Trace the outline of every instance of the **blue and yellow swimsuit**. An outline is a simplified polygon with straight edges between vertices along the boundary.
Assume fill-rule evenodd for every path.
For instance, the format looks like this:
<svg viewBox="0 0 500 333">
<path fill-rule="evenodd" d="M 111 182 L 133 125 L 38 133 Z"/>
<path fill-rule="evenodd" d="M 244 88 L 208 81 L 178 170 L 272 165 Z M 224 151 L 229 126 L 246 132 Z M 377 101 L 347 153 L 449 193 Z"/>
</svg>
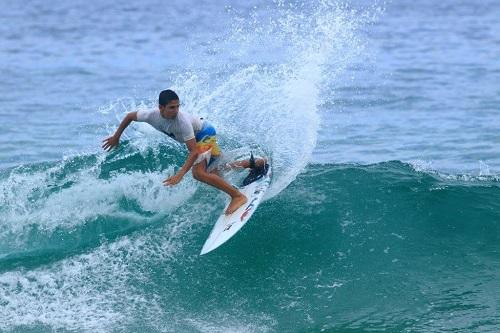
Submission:
<svg viewBox="0 0 500 333">
<path fill-rule="evenodd" d="M 221 154 L 221 150 L 217 143 L 216 136 L 216 130 L 211 124 L 204 120 L 201 130 L 195 135 L 196 145 L 199 154 L 207 156 L 207 167 L 211 165 Z M 210 157 L 208 160 L 208 156 L 204 155 L 210 150 Z M 204 158 L 202 157 L 200 161 Z"/>
</svg>

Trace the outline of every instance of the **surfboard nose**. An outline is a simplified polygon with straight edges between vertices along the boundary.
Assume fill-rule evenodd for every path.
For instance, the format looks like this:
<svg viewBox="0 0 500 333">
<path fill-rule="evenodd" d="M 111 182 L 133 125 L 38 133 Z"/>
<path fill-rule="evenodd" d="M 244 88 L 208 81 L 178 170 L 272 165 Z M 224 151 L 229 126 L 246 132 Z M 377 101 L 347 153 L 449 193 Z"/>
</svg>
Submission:
<svg viewBox="0 0 500 333">
<path fill-rule="evenodd" d="M 252 182 L 238 189 L 248 198 L 247 202 L 230 215 L 226 215 L 223 213 L 216 222 L 200 253 L 201 256 L 214 250 L 223 244 L 236 234 L 249 220 L 257 208 L 270 185 L 271 181 L 271 166 L 267 164 L 261 167 L 261 169 Z M 226 210 L 229 204 L 229 202 L 224 209 L 224 212 Z"/>
</svg>

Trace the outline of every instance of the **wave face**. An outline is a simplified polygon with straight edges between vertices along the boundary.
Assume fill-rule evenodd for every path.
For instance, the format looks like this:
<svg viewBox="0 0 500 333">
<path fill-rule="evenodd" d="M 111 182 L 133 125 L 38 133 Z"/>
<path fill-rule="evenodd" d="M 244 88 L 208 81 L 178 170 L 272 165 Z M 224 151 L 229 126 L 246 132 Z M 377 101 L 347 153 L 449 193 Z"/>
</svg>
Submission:
<svg viewBox="0 0 500 333">
<path fill-rule="evenodd" d="M 3 171 L 0 176 L 2 200 L 0 241 L 0 326 L 1 330 L 40 331 L 93 331 L 244 332 L 265 331 L 344 332 L 384 330 L 424 332 L 435 331 L 494 331 L 499 322 L 497 281 L 500 277 L 500 192 L 498 176 L 453 176 L 415 170 L 414 166 L 396 161 L 370 165 L 310 165 L 284 191 L 263 203 L 248 225 L 230 241 L 212 254 L 200 257 L 199 252 L 224 204 L 223 196 L 207 186 L 199 186 L 189 177 L 178 187 L 163 190 L 161 171 L 170 169 L 163 161 L 184 158 L 174 148 L 165 147 L 141 151 L 127 143 L 122 148 L 105 158 L 89 155 L 54 163 L 35 164 Z"/>
</svg>

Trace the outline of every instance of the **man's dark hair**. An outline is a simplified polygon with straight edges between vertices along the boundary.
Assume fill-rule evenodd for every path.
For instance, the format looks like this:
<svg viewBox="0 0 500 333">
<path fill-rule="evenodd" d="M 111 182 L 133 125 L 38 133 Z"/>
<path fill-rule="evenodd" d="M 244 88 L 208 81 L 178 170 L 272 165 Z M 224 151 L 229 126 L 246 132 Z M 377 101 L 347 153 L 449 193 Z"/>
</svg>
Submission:
<svg viewBox="0 0 500 333">
<path fill-rule="evenodd" d="M 163 90 L 159 95 L 159 105 L 163 105 L 161 106 L 167 105 L 170 101 L 175 100 L 179 100 L 179 98 L 177 94 L 174 91 L 170 90 Z"/>
</svg>

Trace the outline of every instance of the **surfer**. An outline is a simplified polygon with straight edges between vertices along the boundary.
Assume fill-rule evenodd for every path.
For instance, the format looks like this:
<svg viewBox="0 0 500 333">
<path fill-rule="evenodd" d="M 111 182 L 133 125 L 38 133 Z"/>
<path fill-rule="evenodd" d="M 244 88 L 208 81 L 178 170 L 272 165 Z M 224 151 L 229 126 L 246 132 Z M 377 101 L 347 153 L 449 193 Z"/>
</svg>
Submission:
<svg viewBox="0 0 500 333">
<path fill-rule="evenodd" d="M 247 202 L 247 197 L 236 188 L 225 181 L 220 175 L 218 171 L 221 158 L 221 151 L 217 143 L 215 128 L 207 121 L 179 111 L 181 104 L 178 96 L 173 90 L 164 90 L 159 95 L 159 105 L 158 110 L 130 112 L 126 115 L 113 135 L 103 140 L 102 148 L 108 151 L 117 146 L 124 130 L 129 126 L 132 121 L 145 122 L 177 141 L 186 144 L 189 154 L 184 164 L 176 174 L 162 181 L 165 186 L 172 186 L 180 182 L 186 173 L 191 169 L 194 178 L 225 192 L 232 198 L 225 212 L 226 216 L 231 214 Z M 236 168 L 252 168 L 248 178 L 257 177 L 267 172 L 267 162 L 263 159 L 254 160 L 252 155 L 251 160 L 243 160 L 230 163 L 225 167 Z"/>
</svg>

